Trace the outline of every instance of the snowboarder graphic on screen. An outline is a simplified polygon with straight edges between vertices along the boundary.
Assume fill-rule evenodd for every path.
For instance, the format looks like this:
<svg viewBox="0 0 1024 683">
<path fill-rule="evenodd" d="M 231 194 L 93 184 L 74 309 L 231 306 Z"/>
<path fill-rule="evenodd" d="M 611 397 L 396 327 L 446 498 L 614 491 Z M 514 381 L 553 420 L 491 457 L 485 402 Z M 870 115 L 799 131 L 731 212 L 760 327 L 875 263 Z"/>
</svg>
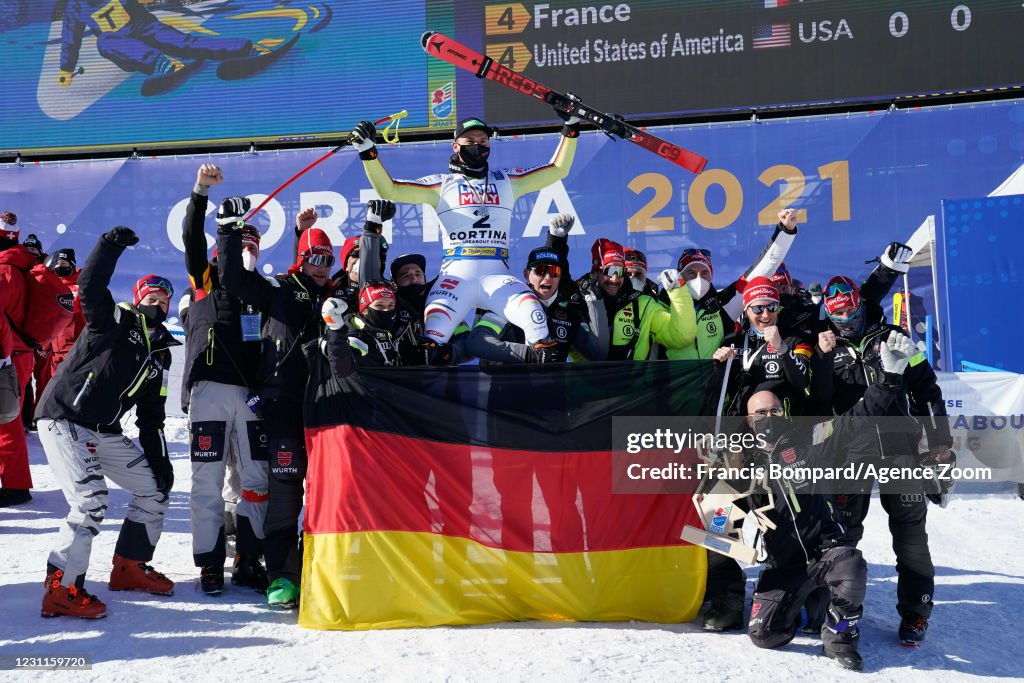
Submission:
<svg viewBox="0 0 1024 683">
<path fill-rule="evenodd" d="M 431 175 L 414 181 L 392 179 L 379 160 L 374 142 L 376 131 L 371 123 L 364 121 L 355 128 L 350 139 L 359 153 L 372 186 L 382 198 L 398 202 L 427 204 L 435 208 L 443 231 L 443 258 L 440 273 L 428 295 L 424 316 L 424 334 L 419 343 L 426 348 L 447 343 L 458 325 L 473 316 L 477 308 L 495 312 L 524 331 L 526 344 L 538 349 L 556 346 L 557 342 L 550 337 L 544 308 L 531 290 L 508 271 L 509 241 L 513 206 L 518 196 L 541 189 L 566 177 L 576 150 L 580 119 L 558 112 L 565 122 L 558 147 L 549 164 L 529 169 L 491 169 L 488 162 L 492 129 L 479 118 L 462 119 L 455 130 L 448 173 Z"/>
<path fill-rule="evenodd" d="M 125 71 L 142 73 L 152 76 L 168 76 L 196 68 L 205 60 L 225 60 L 260 56 L 269 53 L 270 49 L 247 39 L 186 33 L 164 23 L 136 0 L 68 0 L 63 19 L 60 67 L 58 82 L 62 87 L 70 87 L 74 76 L 83 37 L 87 28 L 97 35 L 97 49 L 99 53 Z"/>
</svg>

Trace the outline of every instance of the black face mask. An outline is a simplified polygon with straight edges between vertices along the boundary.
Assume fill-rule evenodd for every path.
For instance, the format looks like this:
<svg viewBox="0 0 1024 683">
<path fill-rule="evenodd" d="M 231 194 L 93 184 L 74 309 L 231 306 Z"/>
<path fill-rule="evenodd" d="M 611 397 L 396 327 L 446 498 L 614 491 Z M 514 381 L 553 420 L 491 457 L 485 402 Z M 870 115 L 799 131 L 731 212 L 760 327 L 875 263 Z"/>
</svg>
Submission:
<svg viewBox="0 0 1024 683">
<path fill-rule="evenodd" d="M 782 416 L 769 415 L 766 417 L 758 420 L 753 423 L 752 429 L 755 435 L 762 437 L 766 443 L 771 444 L 775 443 L 790 429 L 791 423 L 788 417 Z"/>
<path fill-rule="evenodd" d="M 855 316 L 845 321 L 837 321 L 834 319 L 830 320 L 842 338 L 853 341 L 858 341 L 864 332 L 866 317 L 862 306 Z"/>
<path fill-rule="evenodd" d="M 4 251 L 17 245 L 18 243 L 16 239 L 12 239 L 0 238 L 0 251 Z"/>
<path fill-rule="evenodd" d="M 413 284 L 398 287 L 397 292 L 398 296 L 407 302 L 415 304 L 424 304 L 427 293 L 427 284 Z"/>
<path fill-rule="evenodd" d="M 469 168 L 475 170 L 482 169 L 487 165 L 487 161 L 489 154 L 489 147 L 478 144 L 459 145 L 459 156 L 463 163 Z"/>
<path fill-rule="evenodd" d="M 166 318 L 166 313 L 161 306 L 154 304 L 145 305 L 140 303 L 137 307 L 140 312 L 144 316 L 151 327 L 161 324 Z"/>
<path fill-rule="evenodd" d="M 70 266 L 59 266 L 54 269 L 54 273 L 61 277 L 68 277 L 74 273 L 74 268 Z"/>
<path fill-rule="evenodd" d="M 364 312 L 363 317 L 368 324 L 374 327 L 387 330 L 391 330 L 393 326 L 395 318 L 395 310 L 386 311 L 370 308 Z"/>
</svg>

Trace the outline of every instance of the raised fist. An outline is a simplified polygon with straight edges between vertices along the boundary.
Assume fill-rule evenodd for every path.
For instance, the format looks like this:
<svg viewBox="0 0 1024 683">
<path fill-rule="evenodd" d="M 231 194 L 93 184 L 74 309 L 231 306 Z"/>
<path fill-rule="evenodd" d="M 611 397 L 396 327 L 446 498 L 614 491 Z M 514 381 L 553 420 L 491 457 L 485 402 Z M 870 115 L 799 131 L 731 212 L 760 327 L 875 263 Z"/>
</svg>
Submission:
<svg viewBox="0 0 1024 683">
<path fill-rule="evenodd" d="M 797 211 L 793 209 L 784 209 L 778 212 L 778 217 L 779 223 L 786 232 L 794 232 L 797 227 Z"/>
<path fill-rule="evenodd" d="M 549 226 L 549 234 L 556 237 L 566 237 L 572 229 L 575 222 L 575 216 L 568 214 L 560 214 L 551 219 Z"/>
<path fill-rule="evenodd" d="M 343 318 L 348 309 L 348 305 L 342 298 L 330 297 L 324 301 L 321 310 L 322 318 L 329 329 L 334 330 L 339 330 L 346 325 Z"/>
<path fill-rule="evenodd" d="M 318 217 L 318 215 L 314 207 L 309 207 L 299 213 L 296 218 L 296 233 L 300 234 L 314 225 Z"/>
<path fill-rule="evenodd" d="M 102 236 L 105 241 L 119 247 L 124 248 L 135 245 L 139 242 L 139 238 L 131 228 L 124 226 L 116 226 Z"/>
<path fill-rule="evenodd" d="M 822 353 L 827 354 L 833 351 L 836 345 L 836 334 L 830 330 L 825 330 L 827 331 L 820 332 L 818 336 L 818 346 Z"/>
<path fill-rule="evenodd" d="M 396 207 L 393 201 L 380 199 L 371 199 L 367 204 L 366 220 L 367 224 L 373 224 L 380 226 L 385 222 L 392 219 L 396 214 Z"/>
<path fill-rule="evenodd" d="M 670 292 L 680 287 L 681 284 L 678 271 L 674 269 L 667 269 L 662 271 L 658 278 L 659 282 L 666 292 Z"/>
<path fill-rule="evenodd" d="M 223 178 L 222 173 L 220 168 L 214 164 L 210 163 L 204 163 L 198 170 L 196 183 L 202 186 L 209 187 L 223 183 Z"/>
<path fill-rule="evenodd" d="M 910 266 L 910 261 L 913 255 L 913 250 L 907 245 L 897 242 L 892 242 L 886 247 L 879 259 L 883 265 L 899 273 L 908 273 Z"/>
</svg>

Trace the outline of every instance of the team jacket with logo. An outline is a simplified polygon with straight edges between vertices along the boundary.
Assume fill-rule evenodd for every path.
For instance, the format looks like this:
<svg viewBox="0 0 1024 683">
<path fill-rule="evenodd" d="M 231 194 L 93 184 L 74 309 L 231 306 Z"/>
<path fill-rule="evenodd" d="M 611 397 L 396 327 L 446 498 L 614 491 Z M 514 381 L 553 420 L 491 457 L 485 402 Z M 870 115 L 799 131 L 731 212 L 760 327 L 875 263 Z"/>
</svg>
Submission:
<svg viewBox="0 0 1024 683">
<path fill-rule="evenodd" d="M 566 177 L 575 153 L 577 138 L 562 137 L 551 161 L 545 165 L 529 169 L 506 169 L 489 171 L 485 179 L 468 178 L 461 174 L 435 174 L 416 180 L 393 180 L 378 159 L 364 160 L 364 168 L 373 187 L 382 198 L 405 203 L 421 203 L 434 207 L 441 224 L 443 248 L 446 256 L 500 256 L 502 249 L 508 249 L 513 207 L 517 198 L 527 193 L 539 190 Z M 465 250 L 456 255 L 455 249 Z"/>
<path fill-rule="evenodd" d="M 762 390 L 772 390 L 787 407 L 790 414 L 802 414 L 809 387 L 808 363 L 812 352 L 812 347 L 798 337 L 783 338 L 783 348 L 776 349 L 755 332 L 752 327 L 748 327 L 724 339 L 722 346 L 735 346 L 737 354 L 731 365 L 728 393 L 731 399 L 727 415 L 746 415 L 746 403 L 752 394 Z"/>
<path fill-rule="evenodd" d="M 120 419 L 130 408 L 135 408 L 140 442 L 145 453 L 166 452 L 162 433 L 165 419 L 166 379 L 171 363 L 170 347 L 180 345 L 161 324 L 148 332 L 138 309 L 126 303 L 116 305 L 107 287 L 123 249 L 100 238 L 79 275 L 79 297 L 86 322 L 86 327 L 40 398 L 35 418 L 66 419 L 101 432 L 121 433 Z"/>
<path fill-rule="evenodd" d="M 320 303 L 321 291 L 309 277 L 300 272 L 269 279 L 243 268 L 241 257 L 241 233 L 234 230 L 218 230 L 218 267 L 221 281 L 229 293 L 237 297 L 243 297 L 263 314 L 261 357 L 256 375 L 258 387 L 264 398 L 292 399 L 302 402 L 308 375 L 308 367 L 301 346 L 319 337 L 321 325 Z"/>
<path fill-rule="evenodd" d="M 628 280 L 624 280 L 620 293 L 613 299 L 604 299 L 610 331 L 610 345 L 607 360 L 648 360 L 653 343 L 660 344 L 670 349 L 691 346 L 695 337 L 696 320 L 692 299 L 686 286 L 675 288 L 669 295 L 670 306 L 666 306 L 655 298 L 634 290 Z"/>
</svg>

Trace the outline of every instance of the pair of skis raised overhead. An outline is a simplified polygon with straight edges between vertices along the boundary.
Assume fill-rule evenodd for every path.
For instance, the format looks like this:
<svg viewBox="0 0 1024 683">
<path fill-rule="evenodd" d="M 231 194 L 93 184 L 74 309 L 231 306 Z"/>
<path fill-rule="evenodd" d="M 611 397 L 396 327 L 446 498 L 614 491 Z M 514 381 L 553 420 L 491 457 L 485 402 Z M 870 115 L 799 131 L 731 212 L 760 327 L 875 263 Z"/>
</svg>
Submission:
<svg viewBox="0 0 1024 683">
<path fill-rule="evenodd" d="M 636 144 L 679 166 L 699 175 L 708 161 L 705 157 L 661 139 L 629 124 L 620 117 L 598 111 L 584 104 L 577 98 L 551 89 L 511 69 L 449 37 L 437 32 L 425 32 L 421 39 L 422 48 L 430 55 L 473 73 L 479 78 L 485 78 L 543 101 L 565 113 L 591 123 L 605 132 Z"/>
</svg>

